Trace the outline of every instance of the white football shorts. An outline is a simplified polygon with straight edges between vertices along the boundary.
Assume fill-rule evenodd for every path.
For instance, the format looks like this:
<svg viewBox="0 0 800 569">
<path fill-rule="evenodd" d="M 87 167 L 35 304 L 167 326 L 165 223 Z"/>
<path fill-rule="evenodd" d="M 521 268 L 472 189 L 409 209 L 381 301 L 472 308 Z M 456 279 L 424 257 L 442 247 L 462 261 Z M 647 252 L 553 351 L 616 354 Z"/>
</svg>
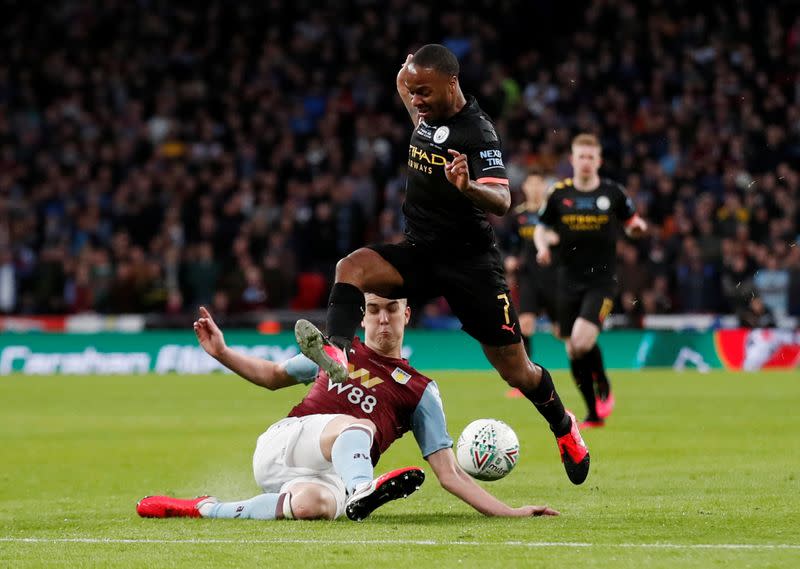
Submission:
<svg viewBox="0 0 800 569">
<path fill-rule="evenodd" d="M 321 433 L 330 421 L 339 415 L 333 414 L 317 414 L 303 417 L 287 417 L 275 423 L 259 436 L 253 458 L 253 468 L 255 480 L 265 493 L 282 493 L 290 491 L 291 487 L 300 483 L 313 483 L 321 485 L 330 491 L 335 498 L 337 518 L 343 514 L 346 496 L 346 491 L 343 481 L 334 470 L 332 463 L 325 459 L 320 448 Z"/>
</svg>

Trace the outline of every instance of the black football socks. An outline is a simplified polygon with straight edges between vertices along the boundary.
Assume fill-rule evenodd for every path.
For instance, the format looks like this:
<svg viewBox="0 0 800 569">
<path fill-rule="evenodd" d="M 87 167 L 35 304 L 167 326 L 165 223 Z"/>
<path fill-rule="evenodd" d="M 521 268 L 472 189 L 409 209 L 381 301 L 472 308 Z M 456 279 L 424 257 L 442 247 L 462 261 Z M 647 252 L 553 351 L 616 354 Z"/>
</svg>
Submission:
<svg viewBox="0 0 800 569">
<path fill-rule="evenodd" d="M 330 294 L 327 316 L 327 333 L 329 340 L 347 352 L 351 347 L 353 338 L 364 315 L 365 306 L 364 295 L 360 289 L 348 283 L 335 283 Z"/>
<path fill-rule="evenodd" d="M 532 389 L 520 389 L 526 398 L 530 400 L 542 416 L 546 419 L 549 424 L 551 429 L 557 437 L 561 437 L 569 432 L 571 428 L 571 420 L 567 414 L 553 383 L 552 376 L 544 367 L 540 366 L 541 370 L 541 379 L 538 385 Z"/>
<path fill-rule="evenodd" d="M 592 376 L 592 370 L 589 365 L 588 354 L 585 354 L 578 358 L 570 360 L 570 366 L 574 380 L 586 404 L 588 411 L 587 420 L 596 420 L 597 418 L 594 386 Z"/>
<path fill-rule="evenodd" d="M 610 392 L 610 384 L 605 371 L 602 353 L 598 345 L 596 343 L 592 349 L 583 357 L 587 360 L 587 365 L 591 372 L 594 382 L 596 386 L 597 394 L 601 399 L 607 398 Z"/>
</svg>

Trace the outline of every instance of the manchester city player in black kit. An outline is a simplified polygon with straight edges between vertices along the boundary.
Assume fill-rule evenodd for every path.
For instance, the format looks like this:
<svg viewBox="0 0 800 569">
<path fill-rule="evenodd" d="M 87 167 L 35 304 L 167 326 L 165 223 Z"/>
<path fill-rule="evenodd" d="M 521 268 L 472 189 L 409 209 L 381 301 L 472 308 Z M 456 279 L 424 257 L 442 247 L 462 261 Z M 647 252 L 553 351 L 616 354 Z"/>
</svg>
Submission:
<svg viewBox="0 0 800 569">
<path fill-rule="evenodd" d="M 324 344 L 319 332 L 305 321 L 299 321 L 295 331 L 302 351 L 318 363 L 334 383 L 347 378 L 346 357 L 364 309 L 364 291 L 390 298 L 407 297 L 418 302 L 444 295 L 464 330 L 479 341 L 487 358 L 510 386 L 519 388 L 548 422 L 555 436 L 567 474 L 572 483 L 581 484 L 588 476 L 590 457 L 573 415 L 565 410 L 548 371 L 530 362 L 521 343 L 517 314 L 510 300 L 501 258 L 486 212 L 502 215 L 508 211 L 511 199 L 499 140 L 492 121 L 480 108 L 474 98 L 463 94 L 458 81 L 459 65 L 454 54 L 442 45 L 427 45 L 407 57 L 396 78 L 397 90 L 415 126 L 409 147 L 407 192 L 404 208 L 407 229 L 404 241 L 398 244 L 378 244 L 357 250 L 336 264 L 336 281 L 330 296 L 327 324 L 328 344 Z"/>
<path fill-rule="evenodd" d="M 536 260 L 537 251 L 534 241 L 534 231 L 539 222 L 539 213 L 547 197 L 548 183 L 541 171 L 531 168 L 521 187 L 526 200 L 515 208 L 512 222 L 513 236 L 509 247 L 512 253 L 506 259 L 506 266 L 510 264 L 517 270 L 519 281 L 519 312 L 520 330 L 529 356 L 533 353 L 531 345 L 531 337 L 536 330 L 536 316 L 542 314 L 546 314 L 554 326 L 554 334 L 558 337 L 557 306 L 557 285 L 555 266 L 541 267 Z M 559 236 L 549 229 L 546 234 L 552 250 L 558 244 Z"/>
<path fill-rule="evenodd" d="M 611 311 L 616 290 L 616 241 L 621 224 L 630 237 L 639 237 L 648 227 L 636 213 L 633 203 L 619 184 L 599 176 L 601 161 L 601 147 L 597 138 L 590 134 L 580 134 L 573 140 L 571 158 L 575 176 L 557 183 L 540 213 L 540 224 L 535 228 L 534 237 L 538 251 L 537 259 L 542 266 L 551 264 L 550 243 L 546 229 L 553 229 L 560 236 L 558 321 L 561 334 L 567 337 L 566 347 L 574 378 L 587 405 L 588 413 L 581 427 L 603 427 L 605 418 L 613 411 L 614 402 L 597 340 L 604 319 Z"/>
</svg>

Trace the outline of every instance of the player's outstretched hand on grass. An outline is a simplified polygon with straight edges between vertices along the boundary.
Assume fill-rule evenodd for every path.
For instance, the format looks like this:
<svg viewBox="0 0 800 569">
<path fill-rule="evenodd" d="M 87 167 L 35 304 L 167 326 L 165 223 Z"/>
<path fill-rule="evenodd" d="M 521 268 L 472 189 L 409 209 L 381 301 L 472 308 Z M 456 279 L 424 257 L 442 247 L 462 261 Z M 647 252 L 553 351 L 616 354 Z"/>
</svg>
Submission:
<svg viewBox="0 0 800 569">
<path fill-rule="evenodd" d="M 226 348 L 224 337 L 221 331 L 214 321 L 210 313 L 205 307 L 201 306 L 199 310 L 200 317 L 193 323 L 193 328 L 200 344 L 207 353 L 216 359 L 223 353 Z"/>
<path fill-rule="evenodd" d="M 528 517 L 551 516 L 556 516 L 560 515 L 560 512 L 546 506 L 523 506 L 514 510 L 519 513 L 519 517 Z"/>
</svg>

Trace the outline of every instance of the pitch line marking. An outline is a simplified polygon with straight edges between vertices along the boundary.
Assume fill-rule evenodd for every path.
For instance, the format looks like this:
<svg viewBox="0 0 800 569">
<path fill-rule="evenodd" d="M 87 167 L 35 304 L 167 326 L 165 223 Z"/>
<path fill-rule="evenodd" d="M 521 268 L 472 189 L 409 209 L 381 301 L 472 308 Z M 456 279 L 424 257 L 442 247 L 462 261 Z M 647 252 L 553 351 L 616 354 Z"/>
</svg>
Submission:
<svg viewBox="0 0 800 569">
<path fill-rule="evenodd" d="M 405 540 L 329 540 L 307 539 L 286 539 L 282 538 L 257 540 L 242 539 L 137 539 L 97 538 L 47 538 L 25 537 L 0 537 L 0 542 L 13 543 L 71 543 L 94 544 L 180 544 L 203 545 L 225 544 L 242 545 L 273 544 L 332 545 L 406 545 L 429 546 L 474 546 L 478 547 L 497 546 L 536 548 L 556 548 L 560 547 L 577 548 L 590 548 L 595 547 L 633 549 L 685 549 L 760 550 L 800 550 L 800 544 L 690 544 L 668 543 L 623 543 L 615 544 L 580 542 L 531 542 L 515 541 L 493 542 L 465 541 Z"/>
</svg>

